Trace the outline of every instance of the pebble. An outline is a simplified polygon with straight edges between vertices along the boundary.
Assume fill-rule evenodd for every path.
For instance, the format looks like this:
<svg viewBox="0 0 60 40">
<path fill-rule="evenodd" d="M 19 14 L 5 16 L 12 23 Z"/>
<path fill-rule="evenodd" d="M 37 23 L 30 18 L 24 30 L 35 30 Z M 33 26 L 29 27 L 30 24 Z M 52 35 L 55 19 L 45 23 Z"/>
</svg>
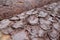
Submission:
<svg viewBox="0 0 60 40">
<path fill-rule="evenodd" d="M 16 16 L 19 17 L 17 18 L 24 19 L 28 17 L 28 15 L 24 12 Z"/>
<path fill-rule="evenodd" d="M 17 17 L 13 17 L 9 19 L 15 21 L 16 21 L 20 19 Z"/>
<path fill-rule="evenodd" d="M 51 23 L 51 22 L 42 18 L 40 18 L 40 27 L 44 29 L 44 30 L 48 30 L 52 27 L 50 25 Z"/>
<path fill-rule="evenodd" d="M 27 20 L 28 20 L 28 22 L 32 25 L 38 24 L 38 18 L 34 16 L 30 16 Z"/>
<path fill-rule="evenodd" d="M 40 11 L 39 15 L 37 16 L 42 17 L 46 17 L 47 15 L 48 14 L 43 11 Z"/>
<path fill-rule="evenodd" d="M 28 37 L 25 31 L 22 31 L 18 32 L 16 34 L 12 35 L 13 40 L 28 40 Z"/>
<path fill-rule="evenodd" d="M 49 32 L 49 36 L 52 38 L 58 38 L 59 36 L 59 32 L 57 32 L 54 28 L 50 31 L 52 32 Z"/>
<path fill-rule="evenodd" d="M 12 27 L 17 28 L 23 27 L 24 26 L 24 22 L 22 20 L 20 21 L 19 21 L 15 23 L 14 23 Z"/>
<path fill-rule="evenodd" d="M 34 10 L 35 9 L 33 9 L 29 11 L 28 10 L 26 14 L 28 15 L 32 15 Z"/>
<path fill-rule="evenodd" d="M 5 19 L 1 21 L 0 24 L 0 29 L 2 29 L 8 27 L 10 25 L 11 21 L 8 20 L 10 19 Z"/>
<path fill-rule="evenodd" d="M 38 33 L 39 35 L 39 37 L 44 37 L 46 33 L 46 31 L 45 31 L 41 29 L 40 29 Z"/>
<path fill-rule="evenodd" d="M 53 23 L 53 27 L 60 32 L 60 24 L 58 23 Z"/>
</svg>

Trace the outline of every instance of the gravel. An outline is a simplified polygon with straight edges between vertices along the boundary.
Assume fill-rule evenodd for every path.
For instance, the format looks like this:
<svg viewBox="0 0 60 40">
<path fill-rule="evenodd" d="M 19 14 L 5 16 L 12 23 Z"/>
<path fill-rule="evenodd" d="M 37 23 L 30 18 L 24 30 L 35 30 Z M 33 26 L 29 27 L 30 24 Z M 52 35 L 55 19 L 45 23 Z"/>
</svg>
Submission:
<svg viewBox="0 0 60 40">
<path fill-rule="evenodd" d="M 60 11 L 59 13 L 60 9 L 59 10 L 60 6 L 60 2 L 56 2 L 58 3 L 54 3 L 46 5 L 40 8 L 32 9 L 28 11 L 26 11 L 22 13 L 21 12 L 18 16 L 17 14 L 15 18 L 15 16 L 11 18 L 7 19 L 4 19 L 0 21 L 0 29 L 3 33 L 7 35 L 7 34 L 11 36 L 12 40 L 60 40 Z M 1 36 L 1 35 L 0 34 L 0 36 Z"/>
</svg>

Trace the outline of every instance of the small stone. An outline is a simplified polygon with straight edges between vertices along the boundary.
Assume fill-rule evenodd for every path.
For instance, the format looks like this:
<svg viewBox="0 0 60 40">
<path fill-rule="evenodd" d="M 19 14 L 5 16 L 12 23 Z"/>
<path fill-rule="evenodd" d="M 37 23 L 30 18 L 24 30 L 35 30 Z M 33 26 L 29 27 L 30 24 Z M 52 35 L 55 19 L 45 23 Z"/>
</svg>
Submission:
<svg viewBox="0 0 60 40">
<path fill-rule="evenodd" d="M 22 31 L 15 33 L 17 34 L 12 35 L 12 39 L 15 40 L 26 40 L 24 39 L 28 40 L 28 37 L 25 31 L 22 30 Z"/>
<path fill-rule="evenodd" d="M 16 28 L 23 27 L 24 27 L 24 23 L 21 19 L 21 21 L 19 21 L 15 23 L 14 23 L 12 27 Z"/>
<path fill-rule="evenodd" d="M 51 17 L 47 20 L 52 21 L 53 21 L 53 18 Z"/>
<path fill-rule="evenodd" d="M 34 10 L 35 9 L 33 9 L 29 11 L 28 10 L 26 14 L 28 15 L 32 15 Z"/>
<path fill-rule="evenodd" d="M 44 29 L 44 30 L 48 30 L 52 27 L 50 25 L 51 23 L 51 22 L 42 18 L 40 18 L 40 27 Z"/>
<path fill-rule="evenodd" d="M 10 24 L 12 22 L 7 19 L 5 19 L 1 21 L 0 24 L 0 29 L 8 27 Z"/>
<path fill-rule="evenodd" d="M 42 18 L 40 18 L 40 23 L 43 24 L 47 24 L 47 25 L 51 24 L 51 22 Z"/>
<path fill-rule="evenodd" d="M 53 27 L 59 31 L 60 33 L 60 27 L 59 23 L 53 23 Z"/>
<path fill-rule="evenodd" d="M 46 17 L 47 15 L 47 13 L 43 11 L 40 11 L 39 15 L 37 16 L 42 17 Z"/>
<path fill-rule="evenodd" d="M 15 21 L 16 21 L 20 19 L 17 17 L 13 17 L 9 19 Z"/>
<path fill-rule="evenodd" d="M 37 37 L 38 30 L 37 29 L 37 28 L 31 28 L 30 32 L 31 30 L 30 34 L 31 32 L 32 37 Z M 33 27 L 34 27 L 34 26 L 33 25 Z"/>
<path fill-rule="evenodd" d="M 38 32 L 38 28 L 39 30 L 38 26 L 29 26 L 26 28 L 27 30 L 31 35 L 29 36 L 33 37 L 37 37 L 38 35 L 37 36 Z"/>
<path fill-rule="evenodd" d="M 48 6 L 53 9 L 54 8 L 57 6 L 57 3 L 53 3 Z"/>
<path fill-rule="evenodd" d="M 38 24 L 38 18 L 34 16 L 30 16 L 29 18 L 28 16 L 28 22 L 32 25 Z"/>
<path fill-rule="evenodd" d="M 47 31 L 48 30 L 50 30 L 51 26 L 43 24 L 41 24 L 40 27 Z"/>
<path fill-rule="evenodd" d="M 56 12 L 57 12 L 59 8 L 57 7 L 53 10 Z"/>
<path fill-rule="evenodd" d="M 35 11 L 31 14 L 37 14 L 38 12 L 39 11 Z"/>
<path fill-rule="evenodd" d="M 50 33 L 49 31 L 49 36 L 52 38 L 58 38 L 59 36 L 59 32 L 54 29 L 52 29 Z"/>
<path fill-rule="evenodd" d="M 0 30 L 5 34 L 11 34 L 14 30 L 12 28 L 8 27 L 7 28 Z"/>
<path fill-rule="evenodd" d="M 40 29 L 38 33 L 39 35 L 39 37 L 44 37 L 46 33 L 46 31 L 45 31 L 41 29 Z"/>
<path fill-rule="evenodd" d="M 18 16 L 18 18 L 23 19 L 24 19 L 29 16 L 24 12 L 20 14 L 16 16 Z"/>
</svg>

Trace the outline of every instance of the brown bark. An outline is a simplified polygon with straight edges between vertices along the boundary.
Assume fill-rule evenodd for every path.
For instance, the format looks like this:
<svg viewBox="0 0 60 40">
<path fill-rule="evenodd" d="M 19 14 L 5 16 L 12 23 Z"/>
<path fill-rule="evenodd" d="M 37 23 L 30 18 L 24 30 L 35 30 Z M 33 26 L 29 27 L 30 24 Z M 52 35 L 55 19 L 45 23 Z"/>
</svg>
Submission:
<svg viewBox="0 0 60 40">
<path fill-rule="evenodd" d="M 42 7 L 43 5 L 47 4 L 58 1 L 59 0 L 0 0 L 0 19 L 3 18 L 9 18 L 18 14 L 24 11 L 30 10 L 30 9 L 38 7 Z"/>
</svg>

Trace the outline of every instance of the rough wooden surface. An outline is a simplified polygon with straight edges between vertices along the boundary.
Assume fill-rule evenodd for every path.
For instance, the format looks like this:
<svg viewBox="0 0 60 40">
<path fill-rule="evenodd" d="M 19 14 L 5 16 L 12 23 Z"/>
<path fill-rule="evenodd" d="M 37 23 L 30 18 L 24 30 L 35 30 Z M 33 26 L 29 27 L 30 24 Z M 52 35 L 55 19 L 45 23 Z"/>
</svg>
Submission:
<svg viewBox="0 0 60 40">
<path fill-rule="evenodd" d="M 16 15 L 21 13 L 21 12 L 29 10 L 33 8 L 40 7 L 41 7 L 46 4 L 50 4 L 49 3 L 60 1 L 58 0 L 0 0 L 0 19 L 9 18 L 13 16 L 17 16 Z"/>
</svg>

